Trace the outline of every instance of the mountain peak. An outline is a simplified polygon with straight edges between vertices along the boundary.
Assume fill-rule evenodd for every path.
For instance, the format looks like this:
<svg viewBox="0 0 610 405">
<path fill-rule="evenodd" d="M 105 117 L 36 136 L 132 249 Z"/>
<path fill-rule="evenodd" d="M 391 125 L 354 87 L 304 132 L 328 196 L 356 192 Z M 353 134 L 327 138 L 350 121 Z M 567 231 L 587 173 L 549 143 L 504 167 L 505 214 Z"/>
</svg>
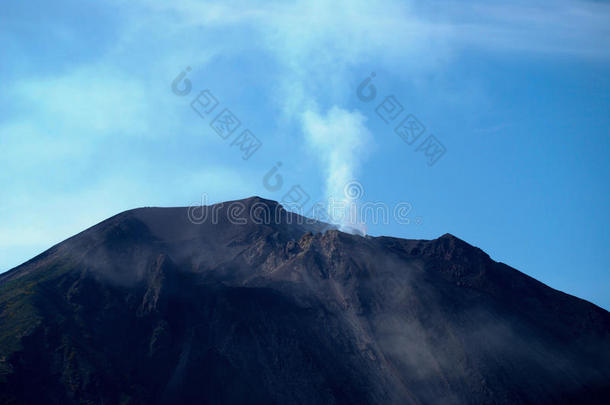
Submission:
<svg viewBox="0 0 610 405">
<path fill-rule="evenodd" d="M 281 207 L 281 204 L 274 200 L 267 199 L 256 195 L 247 198 L 230 201 L 219 203 L 222 204 L 241 203 L 249 207 L 255 205 L 267 206 L 272 208 Z"/>
<path fill-rule="evenodd" d="M 257 195 L 253 195 L 255 196 L 248 197 L 242 200 L 246 201 L 259 202 L 260 202 L 271 205 L 279 205 L 279 203 L 277 201 L 269 199 L 267 199 Z"/>
<path fill-rule="evenodd" d="M 146 208 L 124 212 L 80 233 L 0 277 L 0 403 L 129 403 L 139 404 L 200 403 L 211 397 L 215 403 L 564 403 L 600 403 L 610 395 L 610 314 L 596 306 L 552 289 L 510 267 L 494 261 L 477 248 L 448 233 L 434 240 L 409 240 L 387 237 L 364 238 L 329 229 L 327 225 L 287 212 L 275 201 L 256 196 L 202 207 Z M 267 212 L 280 214 L 279 220 L 266 216 Z"/>
</svg>

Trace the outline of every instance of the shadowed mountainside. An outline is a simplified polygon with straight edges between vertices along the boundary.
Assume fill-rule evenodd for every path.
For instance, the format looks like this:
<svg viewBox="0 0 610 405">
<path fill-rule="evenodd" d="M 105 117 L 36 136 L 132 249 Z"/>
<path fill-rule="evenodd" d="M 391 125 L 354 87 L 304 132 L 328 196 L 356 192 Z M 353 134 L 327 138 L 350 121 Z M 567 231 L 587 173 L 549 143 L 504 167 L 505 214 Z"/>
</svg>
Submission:
<svg viewBox="0 0 610 405">
<path fill-rule="evenodd" d="M 466 403 L 606 403 L 610 397 L 610 313 L 592 304 L 555 290 L 502 263 L 493 262 L 486 253 L 449 234 L 434 240 L 408 240 L 386 237 L 363 237 L 342 233 L 329 226 L 286 212 L 275 202 L 255 197 L 240 201 L 244 212 L 232 211 L 230 202 L 203 208 L 200 224 L 190 222 L 187 208 L 143 208 L 123 212 L 59 244 L 15 269 L 0 275 L 0 404 L 157 404 L 176 403 L 229 404 L 238 403 L 275 404 L 298 403 L 350 404 L 365 403 L 461 404 Z"/>
</svg>

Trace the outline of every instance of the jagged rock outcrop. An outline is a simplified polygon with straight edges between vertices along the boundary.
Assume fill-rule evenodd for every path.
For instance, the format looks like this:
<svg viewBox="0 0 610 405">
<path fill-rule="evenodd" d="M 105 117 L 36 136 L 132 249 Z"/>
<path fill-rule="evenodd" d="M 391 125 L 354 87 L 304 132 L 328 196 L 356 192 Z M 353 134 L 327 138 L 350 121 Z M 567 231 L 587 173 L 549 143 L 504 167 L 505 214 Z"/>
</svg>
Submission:
<svg viewBox="0 0 610 405">
<path fill-rule="evenodd" d="M 0 277 L 0 402 L 8 404 L 46 404 L 276 403 L 331 404 L 384 403 L 444 404 L 476 403 L 606 403 L 610 395 L 610 313 L 590 303 L 552 289 L 506 265 L 492 261 L 486 253 L 449 234 L 434 240 L 408 240 L 386 237 L 363 237 L 342 233 L 329 226 L 285 212 L 277 203 L 255 197 L 240 201 L 243 211 L 227 203 L 203 208 L 193 223 L 192 208 L 142 208 L 121 213 L 63 242 Z"/>
</svg>

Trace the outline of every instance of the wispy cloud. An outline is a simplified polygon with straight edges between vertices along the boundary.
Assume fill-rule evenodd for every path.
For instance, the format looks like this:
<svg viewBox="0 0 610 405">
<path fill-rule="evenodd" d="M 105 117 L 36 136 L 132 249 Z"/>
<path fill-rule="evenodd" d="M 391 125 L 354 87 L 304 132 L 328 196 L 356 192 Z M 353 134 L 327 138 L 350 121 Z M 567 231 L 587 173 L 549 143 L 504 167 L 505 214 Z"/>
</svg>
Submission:
<svg viewBox="0 0 610 405">
<path fill-rule="evenodd" d="M 123 136 L 135 136 L 150 133 L 148 125 L 152 111 L 149 110 L 148 95 L 145 86 L 119 72 L 110 72 L 100 66 L 76 69 L 64 75 L 32 79 L 16 83 L 13 95 L 29 106 L 28 113 L 36 117 L 36 123 L 47 129 L 54 128 L 64 134 L 70 131 L 82 131 L 84 137 L 110 132 L 119 133 Z"/>
<path fill-rule="evenodd" d="M 481 49 L 491 52 L 523 52 L 565 56 L 607 59 L 610 55 L 608 44 L 610 40 L 610 4 L 603 2 L 576 0 L 563 0 L 550 4 L 544 1 L 486 2 L 478 1 L 457 2 L 447 1 L 439 2 L 438 22 L 451 28 L 454 45 L 461 49 Z"/>
</svg>

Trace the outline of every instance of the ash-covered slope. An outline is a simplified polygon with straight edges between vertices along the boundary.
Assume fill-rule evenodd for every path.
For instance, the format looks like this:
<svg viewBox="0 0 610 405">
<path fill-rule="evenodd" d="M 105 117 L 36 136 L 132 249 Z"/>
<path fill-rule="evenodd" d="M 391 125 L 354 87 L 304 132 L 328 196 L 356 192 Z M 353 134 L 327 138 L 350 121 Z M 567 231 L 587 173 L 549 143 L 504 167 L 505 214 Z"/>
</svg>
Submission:
<svg viewBox="0 0 610 405">
<path fill-rule="evenodd" d="M 448 234 L 432 241 L 353 236 L 285 212 L 276 202 L 255 198 L 212 206 L 198 213 L 188 208 L 142 208 L 121 213 L 63 242 L 0 277 L 0 404 L 98 404 L 219 403 L 309 404 L 406 403 L 423 404 L 500 403 L 607 403 L 610 396 L 610 313 L 590 303 L 552 289 L 506 265 L 492 261 L 484 252 Z"/>
</svg>

